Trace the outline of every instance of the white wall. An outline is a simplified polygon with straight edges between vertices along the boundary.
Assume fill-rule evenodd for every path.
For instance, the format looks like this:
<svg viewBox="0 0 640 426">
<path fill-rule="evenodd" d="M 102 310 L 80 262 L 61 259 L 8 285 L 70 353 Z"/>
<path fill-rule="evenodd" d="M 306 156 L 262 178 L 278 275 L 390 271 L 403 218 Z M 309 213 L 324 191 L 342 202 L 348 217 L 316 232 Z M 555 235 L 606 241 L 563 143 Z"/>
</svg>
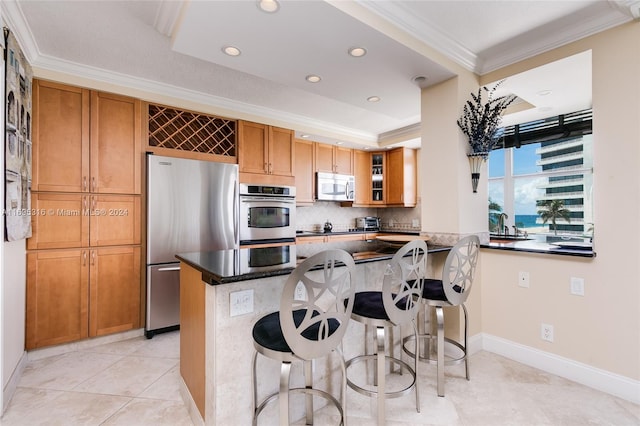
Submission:
<svg viewBox="0 0 640 426">
<path fill-rule="evenodd" d="M 640 401 L 640 257 L 638 219 L 640 215 L 640 34 L 640 22 L 635 21 L 484 76 L 482 83 L 494 81 L 588 49 L 593 51 L 593 113 L 595 249 L 598 257 L 590 259 L 483 250 L 480 283 L 482 299 L 482 333 L 567 359 L 601 372 L 610 373 L 622 382 L 629 383 L 636 400 Z M 569 293 L 570 277 L 585 278 L 585 297 L 575 296 Z M 540 339 L 541 322 L 554 325 L 555 341 L 551 344 Z M 519 288 L 516 283 L 519 270 L 530 272 L 530 289 Z"/>
</svg>

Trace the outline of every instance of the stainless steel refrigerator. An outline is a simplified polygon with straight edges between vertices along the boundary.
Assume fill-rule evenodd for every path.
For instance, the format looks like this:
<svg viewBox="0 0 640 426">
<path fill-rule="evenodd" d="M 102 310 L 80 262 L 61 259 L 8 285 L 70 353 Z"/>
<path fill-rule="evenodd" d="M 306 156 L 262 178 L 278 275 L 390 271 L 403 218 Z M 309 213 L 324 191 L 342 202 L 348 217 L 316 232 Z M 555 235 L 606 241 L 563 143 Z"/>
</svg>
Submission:
<svg viewBox="0 0 640 426">
<path fill-rule="evenodd" d="M 177 329 L 179 325 L 179 262 L 174 256 L 178 253 L 238 248 L 238 166 L 234 164 L 218 163 L 153 155 L 149 154 L 147 160 L 147 284 L 145 336 L 150 339 L 156 333 Z"/>
</svg>

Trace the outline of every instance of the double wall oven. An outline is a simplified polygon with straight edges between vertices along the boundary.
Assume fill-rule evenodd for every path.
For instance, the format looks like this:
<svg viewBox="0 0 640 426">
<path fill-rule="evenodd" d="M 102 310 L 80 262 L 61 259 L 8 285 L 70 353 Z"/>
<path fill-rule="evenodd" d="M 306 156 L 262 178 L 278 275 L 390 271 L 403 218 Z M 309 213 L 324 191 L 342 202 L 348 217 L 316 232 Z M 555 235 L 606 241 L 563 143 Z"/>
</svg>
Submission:
<svg viewBox="0 0 640 426">
<path fill-rule="evenodd" d="M 240 209 L 239 232 L 240 238 L 240 273 L 259 272 L 296 266 L 295 240 L 296 234 L 296 220 L 295 187 L 287 186 L 273 186 L 246 184 L 240 183 Z"/>
</svg>

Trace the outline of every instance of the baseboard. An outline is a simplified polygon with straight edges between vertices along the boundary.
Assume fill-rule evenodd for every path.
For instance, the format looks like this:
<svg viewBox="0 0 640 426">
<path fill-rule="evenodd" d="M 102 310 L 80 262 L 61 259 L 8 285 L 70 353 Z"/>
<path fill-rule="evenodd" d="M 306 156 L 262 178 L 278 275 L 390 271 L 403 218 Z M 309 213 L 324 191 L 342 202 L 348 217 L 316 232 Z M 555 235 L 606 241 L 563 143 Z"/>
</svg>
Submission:
<svg viewBox="0 0 640 426">
<path fill-rule="evenodd" d="M 3 397 L 3 406 L 2 404 L 3 411 L 0 415 L 1 416 L 7 408 L 17 388 L 19 382 L 23 374 L 25 368 L 28 361 L 27 353 L 28 352 L 24 351 L 10 377 L 6 385 L 4 386 L 2 395 Z"/>
<path fill-rule="evenodd" d="M 28 353 L 28 361 L 36 360 L 75 351 L 88 349 L 99 345 L 121 341 L 139 337 L 144 335 L 144 328 L 126 331 L 103 336 L 89 338 L 74 342 L 36 349 L 30 350 Z"/>
<path fill-rule="evenodd" d="M 204 420 L 200 414 L 195 402 L 191 396 L 189 389 L 184 381 L 181 376 L 180 381 L 180 394 L 189 414 L 192 421 L 194 425 L 199 426 L 204 426 L 205 424 Z"/>
<path fill-rule="evenodd" d="M 566 358 L 517 343 L 485 333 L 481 333 L 472 337 L 469 342 L 470 353 L 482 349 L 505 357 L 521 363 L 607 393 L 626 400 L 636 404 L 640 404 L 640 381 L 635 380 Z"/>
</svg>

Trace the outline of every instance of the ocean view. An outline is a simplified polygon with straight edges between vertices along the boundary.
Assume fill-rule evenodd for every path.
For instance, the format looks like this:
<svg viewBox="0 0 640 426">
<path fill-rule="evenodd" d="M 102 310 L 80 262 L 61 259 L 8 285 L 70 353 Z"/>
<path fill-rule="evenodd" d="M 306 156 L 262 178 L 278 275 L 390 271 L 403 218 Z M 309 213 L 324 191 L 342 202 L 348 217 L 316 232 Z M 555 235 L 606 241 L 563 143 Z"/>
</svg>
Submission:
<svg viewBox="0 0 640 426">
<path fill-rule="evenodd" d="M 540 227 L 544 225 L 542 225 L 536 224 L 536 219 L 540 216 L 536 215 L 520 215 L 516 214 L 515 217 L 515 223 L 518 227 L 519 228 L 531 228 Z"/>
</svg>

